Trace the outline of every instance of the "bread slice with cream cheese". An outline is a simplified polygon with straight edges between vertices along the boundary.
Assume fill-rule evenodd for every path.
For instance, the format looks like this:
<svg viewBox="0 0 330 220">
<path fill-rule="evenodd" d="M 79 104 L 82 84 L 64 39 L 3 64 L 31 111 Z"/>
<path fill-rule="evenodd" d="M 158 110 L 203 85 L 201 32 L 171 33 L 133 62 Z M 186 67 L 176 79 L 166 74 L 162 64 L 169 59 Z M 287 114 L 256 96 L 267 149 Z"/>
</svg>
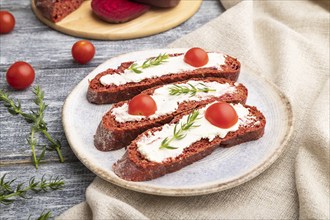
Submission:
<svg viewBox="0 0 330 220">
<path fill-rule="evenodd" d="M 198 107 L 214 101 L 219 101 L 245 104 L 248 94 L 248 90 L 242 84 L 221 78 L 210 78 L 202 79 L 196 78 L 180 82 L 158 86 L 144 91 L 141 93 L 149 95 L 155 100 L 157 107 L 155 114 L 149 116 L 131 115 L 128 112 L 129 101 L 125 101 L 114 104 L 110 110 L 104 115 L 97 129 L 94 139 L 94 144 L 96 148 L 102 151 L 116 150 L 127 146 L 141 133 L 146 130 L 153 127 L 157 127 L 170 122 L 175 117 L 180 114 L 184 113 Z"/>
<path fill-rule="evenodd" d="M 97 104 L 109 104 L 130 99 L 144 90 L 157 86 L 190 79 L 193 78 L 198 78 L 202 79 L 209 77 L 225 78 L 233 81 L 237 81 L 240 71 L 240 62 L 235 58 L 221 53 L 209 52 L 208 55 L 209 60 L 207 64 L 201 67 L 194 67 L 184 62 L 184 53 L 168 54 L 161 54 L 157 57 L 165 57 L 164 62 L 160 62 L 156 65 L 148 65 L 148 60 L 154 59 L 155 57 L 141 60 L 126 62 L 122 63 L 117 69 L 109 69 L 100 73 L 90 80 L 87 95 L 87 100 L 92 103 Z M 148 66 L 148 68 L 137 68 L 143 66 Z"/>
<path fill-rule="evenodd" d="M 242 143 L 258 139 L 263 136 L 266 123 L 264 115 L 255 107 L 239 104 L 232 104 L 238 115 L 238 122 L 229 129 L 222 129 L 212 125 L 205 120 L 205 110 L 208 106 L 202 107 L 180 115 L 175 118 L 168 124 L 162 126 L 149 129 L 141 134 L 129 145 L 127 150 L 123 157 L 113 165 L 113 170 L 120 178 L 131 181 L 145 181 L 157 178 L 169 173 L 174 172 L 196 161 L 200 160 L 213 152 L 217 147 L 228 147 Z M 173 135 L 187 120 L 188 115 L 192 115 L 192 111 L 198 111 L 200 117 L 193 126 L 185 132 L 181 139 L 175 140 L 173 139 Z M 172 147 L 162 147 L 167 140 L 173 140 L 170 145 Z"/>
</svg>

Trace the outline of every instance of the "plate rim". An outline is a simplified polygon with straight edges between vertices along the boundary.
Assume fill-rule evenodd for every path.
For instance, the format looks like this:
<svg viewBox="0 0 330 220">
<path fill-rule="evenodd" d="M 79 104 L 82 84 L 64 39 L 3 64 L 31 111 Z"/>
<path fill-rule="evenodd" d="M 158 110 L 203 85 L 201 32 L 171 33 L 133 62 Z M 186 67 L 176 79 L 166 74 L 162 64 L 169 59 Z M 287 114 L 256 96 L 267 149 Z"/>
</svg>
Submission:
<svg viewBox="0 0 330 220">
<path fill-rule="evenodd" d="M 62 110 L 62 123 L 65 134 L 70 147 L 78 159 L 92 172 L 106 181 L 127 189 L 148 194 L 166 196 L 193 196 L 210 194 L 238 186 L 251 180 L 269 168 L 279 157 L 285 150 L 287 145 L 291 139 L 295 120 L 290 102 L 283 92 L 272 82 L 268 80 L 257 71 L 253 70 L 243 63 L 241 61 L 242 67 L 244 64 L 244 69 L 248 69 L 249 74 L 253 74 L 268 84 L 277 94 L 285 107 L 284 108 L 287 114 L 288 119 L 287 124 L 288 124 L 287 131 L 281 140 L 281 144 L 275 148 L 272 154 L 267 158 L 245 174 L 228 181 L 220 183 L 216 181 L 202 184 L 196 187 L 186 187 L 174 189 L 169 187 L 158 187 L 149 185 L 139 185 L 139 182 L 128 181 L 118 178 L 120 177 L 113 178 L 106 173 L 101 168 L 90 163 L 86 158 L 82 157 L 78 151 L 74 146 L 71 135 L 68 129 L 66 122 L 67 121 L 65 113 L 68 107 L 70 99 L 84 86 L 85 82 L 97 69 L 102 67 L 105 63 L 109 63 L 113 60 L 139 53 L 156 51 L 154 52 L 174 50 L 187 50 L 187 48 L 165 48 L 161 49 L 156 49 L 136 51 L 122 54 L 109 59 L 105 61 L 92 70 L 92 71 L 78 83 L 66 98 Z"/>
</svg>

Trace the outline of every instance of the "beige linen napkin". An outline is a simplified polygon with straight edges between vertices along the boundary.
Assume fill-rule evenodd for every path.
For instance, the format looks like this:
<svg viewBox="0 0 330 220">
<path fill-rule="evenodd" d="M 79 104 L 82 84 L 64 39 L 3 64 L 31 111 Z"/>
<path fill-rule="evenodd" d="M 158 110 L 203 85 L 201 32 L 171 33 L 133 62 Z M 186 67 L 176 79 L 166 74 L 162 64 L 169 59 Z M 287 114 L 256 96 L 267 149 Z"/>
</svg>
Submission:
<svg viewBox="0 0 330 220">
<path fill-rule="evenodd" d="M 86 191 L 86 201 L 70 209 L 61 215 L 59 219 L 166 219 L 294 219 L 298 218 L 329 219 L 329 102 L 329 1 L 245 1 L 235 4 L 239 1 L 223 1 L 222 3 L 228 10 L 220 16 L 194 32 L 172 43 L 169 47 L 187 47 L 198 46 L 210 50 L 219 50 L 237 57 L 251 68 L 261 73 L 280 88 L 289 98 L 293 107 L 295 120 L 293 137 L 283 155 L 267 170 L 256 178 L 242 185 L 225 191 L 203 196 L 189 197 L 165 197 L 149 195 L 131 191 L 121 188 L 96 178 Z"/>
</svg>

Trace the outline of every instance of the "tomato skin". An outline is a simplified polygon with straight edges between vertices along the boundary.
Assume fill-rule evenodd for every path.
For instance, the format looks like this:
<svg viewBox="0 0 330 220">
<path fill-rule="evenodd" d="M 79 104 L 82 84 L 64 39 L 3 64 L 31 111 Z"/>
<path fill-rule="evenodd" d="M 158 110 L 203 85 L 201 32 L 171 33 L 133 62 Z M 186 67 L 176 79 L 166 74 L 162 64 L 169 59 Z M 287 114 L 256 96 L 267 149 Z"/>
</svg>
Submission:
<svg viewBox="0 0 330 220">
<path fill-rule="evenodd" d="M 13 15 L 10 12 L 6 11 L 0 11 L 0 34 L 6 34 L 10 32 L 14 29 L 15 23 L 15 19 Z"/>
<path fill-rule="evenodd" d="M 85 64 L 92 60 L 95 54 L 95 49 L 94 45 L 90 42 L 86 40 L 78 40 L 72 47 L 71 52 L 73 57 L 75 61 L 81 64 Z"/>
<path fill-rule="evenodd" d="M 236 124 L 238 120 L 238 116 L 235 110 L 230 104 L 223 102 L 220 102 L 213 104 L 206 109 L 205 115 L 206 119 L 213 125 L 217 127 L 222 128 L 224 129 L 229 128 Z"/>
<path fill-rule="evenodd" d="M 190 65 L 195 67 L 199 67 L 203 66 L 207 64 L 209 59 L 208 56 L 207 52 L 200 48 L 196 47 L 188 50 L 184 56 L 184 61 Z"/>
<path fill-rule="evenodd" d="M 157 109 L 157 107 L 156 103 L 150 95 L 140 94 L 131 99 L 129 102 L 128 107 L 128 113 L 132 115 L 138 115 L 149 116 L 155 113 Z"/>
<path fill-rule="evenodd" d="M 27 63 L 22 61 L 18 61 L 11 65 L 7 71 L 6 76 L 7 81 L 10 86 L 17 90 L 22 90 L 30 86 L 33 82 L 35 78 L 35 72 L 33 68 L 30 64 Z"/>
</svg>

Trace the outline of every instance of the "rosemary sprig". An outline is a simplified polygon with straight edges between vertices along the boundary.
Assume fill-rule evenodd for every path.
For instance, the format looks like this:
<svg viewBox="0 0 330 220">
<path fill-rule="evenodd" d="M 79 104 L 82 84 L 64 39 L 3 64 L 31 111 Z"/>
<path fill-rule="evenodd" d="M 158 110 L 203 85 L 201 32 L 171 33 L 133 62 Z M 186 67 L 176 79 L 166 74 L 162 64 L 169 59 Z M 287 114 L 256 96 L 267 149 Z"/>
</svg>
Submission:
<svg viewBox="0 0 330 220">
<path fill-rule="evenodd" d="M 13 115 L 21 115 L 28 123 L 32 123 L 36 120 L 36 116 L 34 114 L 30 113 L 26 113 L 21 110 L 21 104 L 19 100 L 18 99 L 17 104 L 16 104 L 13 99 L 9 98 L 9 95 L 4 92 L 5 91 L 0 90 L 0 100 L 4 102 L 4 106 L 7 107 L 8 112 Z M 33 127 L 32 125 L 30 134 L 27 139 L 28 143 L 31 147 L 32 153 L 32 157 L 33 163 L 38 170 L 38 165 L 44 154 L 44 150 L 38 160 L 35 150 L 35 148 L 37 144 L 36 142 L 35 135 L 36 129 L 34 125 Z"/>
<path fill-rule="evenodd" d="M 20 183 L 16 186 L 15 190 L 12 186 L 12 183 L 14 183 L 16 179 L 5 181 L 5 178 L 6 174 L 1 177 L 0 182 L 0 203 L 5 204 L 3 205 L 8 205 L 12 203 L 17 200 L 18 196 L 19 197 L 26 199 L 30 199 L 31 198 L 26 196 L 27 192 L 33 191 L 33 192 L 37 193 L 41 191 L 46 192 L 49 190 L 58 190 L 63 188 L 64 182 L 61 178 L 57 177 L 54 180 L 52 177 L 48 180 L 47 181 L 43 175 L 42 179 L 40 181 L 36 181 L 34 176 L 29 181 L 28 186 L 24 187 L 24 183 Z"/>
<path fill-rule="evenodd" d="M 199 88 L 189 83 L 188 82 L 189 87 L 187 86 L 182 86 L 175 84 L 171 87 L 169 89 L 169 94 L 172 95 L 190 94 L 190 96 L 195 96 L 197 92 L 203 92 L 205 93 L 217 91 L 214 89 L 208 88 L 205 84 L 201 83 L 198 84 L 204 87 L 199 87 Z"/>
<path fill-rule="evenodd" d="M 200 125 L 194 125 L 197 120 L 201 118 L 198 118 L 199 112 L 200 111 L 195 110 L 190 114 L 189 114 L 187 119 L 185 123 L 181 123 L 180 126 L 181 126 L 179 130 L 177 130 L 177 125 L 179 124 L 176 124 L 174 128 L 173 135 L 171 138 L 168 137 L 164 139 L 161 143 L 161 147 L 160 145 L 159 149 L 177 149 L 177 147 L 170 146 L 170 143 L 174 140 L 180 140 L 182 139 L 186 136 L 185 132 L 186 132 L 191 128 L 197 127 Z"/>
<path fill-rule="evenodd" d="M 64 162 L 64 159 L 61 152 L 61 144 L 58 139 L 55 141 L 50 135 L 47 130 L 47 125 L 45 121 L 44 120 L 44 112 L 48 105 L 45 104 L 43 100 L 44 98 L 44 93 L 39 86 L 36 86 L 33 91 L 36 97 L 34 101 L 35 103 L 39 108 L 37 112 L 32 112 L 37 116 L 35 122 L 35 123 L 37 131 L 41 131 L 50 143 L 48 146 L 47 150 L 51 151 L 54 150 L 56 151 L 60 160 L 60 162 Z"/>
<path fill-rule="evenodd" d="M 156 57 L 152 58 L 148 58 L 140 67 L 137 63 L 130 64 L 132 65 L 127 69 L 139 74 L 142 73 L 142 69 L 144 69 L 148 68 L 152 66 L 156 66 L 161 64 L 165 62 L 166 62 L 169 57 L 169 55 L 165 53 L 164 54 L 160 54 Z"/>
<path fill-rule="evenodd" d="M 22 111 L 19 99 L 16 104 L 14 100 L 9 97 L 10 96 L 0 89 L 0 101 L 4 101 L 4 106 L 7 107 L 8 112 L 13 115 L 21 115 L 27 122 L 32 124 L 30 133 L 27 139 L 28 144 L 31 146 L 32 154 L 32 159 L 35 166 L 38 170 L 38 165 L 43 158 L 46 150 L 53 151 L 51 150 L 56 150 L 57 153 L 61 162 L 65 162 L 64 161 L 61 151 L 61 145 L 59 141 L 55 141 L 49 134 L 47 130 L 47 125 L 44 119 L 44 112 L 48 106 L 43 102 L 44 97 L 44 93 L 38 85 L 33 90 L 35 97 L 34 102 L 38 107 L 38 111 L 31 111 L 31 113 L 26 113 Z M 38 158 L 36 155 L 35 149 L 37 145 L 37 141 L 34 135 L 38 132 L 42 132 L 50 143 L 49 148 L 44 147 L 42 152 Z"/>
</svg>

